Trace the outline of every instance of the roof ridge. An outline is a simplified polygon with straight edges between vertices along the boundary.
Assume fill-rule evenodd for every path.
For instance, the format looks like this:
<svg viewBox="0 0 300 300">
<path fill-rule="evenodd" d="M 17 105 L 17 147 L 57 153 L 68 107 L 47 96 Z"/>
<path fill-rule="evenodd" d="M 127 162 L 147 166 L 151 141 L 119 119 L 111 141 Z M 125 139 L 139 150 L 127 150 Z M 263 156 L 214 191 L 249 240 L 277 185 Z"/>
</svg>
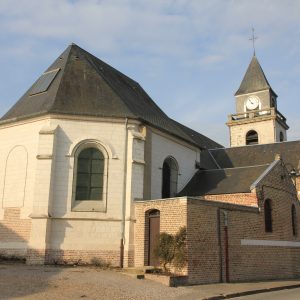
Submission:
<svg viewBox="0 0 300 300">
<path fill-rule="evenodd" d="M 76 44 L 73 44 L 73 43 L 56 59 L 61 59 L 62 55 L 63 57 L 65 53 L 66 55 L 66 56 L 64 64 L 64 68 L 60 68 L 61 73 L 60 75 L 62 78 L 64 74 L 68 64 L 69 59 L 68 59 L 71 52 L 72 46 Z M 62 81 L 60 79 L 58 87 L 54 96 L 54 101 L 53 101 L 51 106 L 49 107 L 48 112 L 52 112 L 53 109 L 57 100 L 57 96 L 61 88 L 61 83 Z M 50 69 L 55 63 L 55 61 L 46 71 Z"/>
<path fill-rule="evenodd" d="M 265 163 L 267 164 L 263 164 L 248 166 L 244 166 L 236 167 L 226 168 L 214 169 L 198 170 L 202 172 L 211 171 L 219 171 L 226 170 L 239 169 L 252 168 L 259 167 L 268 166 L 271 164 L 269 163 Z"/>
</svg>

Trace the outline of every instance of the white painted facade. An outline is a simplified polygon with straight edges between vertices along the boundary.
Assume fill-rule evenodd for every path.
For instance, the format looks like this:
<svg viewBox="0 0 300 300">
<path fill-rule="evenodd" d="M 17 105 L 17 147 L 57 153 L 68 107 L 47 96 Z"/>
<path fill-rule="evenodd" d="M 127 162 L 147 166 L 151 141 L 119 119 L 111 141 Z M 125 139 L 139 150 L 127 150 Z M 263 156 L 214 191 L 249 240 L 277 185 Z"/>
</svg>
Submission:
<svg viewBox="0 0 300 300">
<path fill-rule="evenodd" d="M 178 165 L 178 192 L 184 187 L 195 173 L 195 161 L 199 161 L 200 151 L 194 146 L 157 130 L 151 129 L 151 137 L 146 135 L 145 127 L 137 121 L 128 120 L 63 117 L 59 116 L 50 116 L 8 125 L 1 125 L 0 130 L 0 193 L 1 198 L 0 221 L 3 220 L 5 209 L 11 207 L 21 208 L 21 218 L 31 219 L 31 233 L 27 245 L 29 249 L 43 250 L 85 250 L 120 251 L 120 241 L 123 237 L 125 252 L 134 251 L 134 216 L 133 201 L 144 199 L 144 191 L 145 185 L 151 185 L 151 199 L 161 198 L 162 182 L 162 166 L 165 159 L 170 156 L 174 158 Z M 76 150 L 85 143 L 89 145 L 97 144 L 105 152 L 106 172 L 104 197 L 99 206 L 90 203 L 74 209 L 74 184 L 76 180 Z M 147 138 L 151 138 L 151 151 L 150 160 L 145 160 L 145 145 Z M 145 182 L 145 165 L 150 166 L 151 174 L 150 182 Z M 24 243 L 15 246 L 24 247 Z M 128 262 L 126 256 L 125 266 Z"/>
<path fill-rule="evenodd" d="M 173 157 L 176 161 L 178 165 L 178 177 L 177 192 L 181 191 L 193 176 L 196 171 L 195 166 L 195 162 L 200 160 L 200 150 L 193 146 L 157 131 L 153 131 L 152 138 L 151 164 L 152 168 L 151 169 L 151 199 L 158 199 L 162 198 L 162 169 L 164 160 L 169 156 Z"/>
</svg>

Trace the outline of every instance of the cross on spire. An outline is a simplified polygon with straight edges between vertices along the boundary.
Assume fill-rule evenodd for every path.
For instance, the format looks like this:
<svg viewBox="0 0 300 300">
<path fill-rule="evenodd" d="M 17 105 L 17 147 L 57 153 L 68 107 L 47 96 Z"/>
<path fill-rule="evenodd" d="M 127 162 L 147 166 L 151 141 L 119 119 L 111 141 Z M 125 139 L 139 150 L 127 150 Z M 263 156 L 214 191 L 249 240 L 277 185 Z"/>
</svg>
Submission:
<svg viewBox="0 0 300 300">
<path fill-rule="evenodd" d="M 255 57 L 255 40 L 259 37 L 256 37 L 254 33 L 254 29 L 252 26 L 252 37 L 248 40 L 251 40 L 253 45 L 253 54 Z"/>
</svg>

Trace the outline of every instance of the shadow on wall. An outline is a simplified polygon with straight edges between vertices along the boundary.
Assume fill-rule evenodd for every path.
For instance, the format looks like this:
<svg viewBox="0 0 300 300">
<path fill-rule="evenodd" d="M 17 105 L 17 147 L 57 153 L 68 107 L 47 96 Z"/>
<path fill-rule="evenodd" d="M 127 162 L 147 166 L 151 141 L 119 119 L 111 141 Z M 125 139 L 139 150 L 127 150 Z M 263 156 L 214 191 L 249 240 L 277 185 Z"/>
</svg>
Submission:
<svg viewBox="0 0 300 300">
<path fill-rule="evenodd" d="M 61 272 L 61 268 L 41 266 L 30 266 L 25 264 L 27 252 L 27 241 L 21 236 L 0 222 L 0 283 L 1 299 L 8 299 L 25 296 L 30 296 L 45 291 L 49 286 L 51 277 L 60 272 Z M 32 249 L 32 255 L 40 255 L 34 252 Z"/>
</svg>

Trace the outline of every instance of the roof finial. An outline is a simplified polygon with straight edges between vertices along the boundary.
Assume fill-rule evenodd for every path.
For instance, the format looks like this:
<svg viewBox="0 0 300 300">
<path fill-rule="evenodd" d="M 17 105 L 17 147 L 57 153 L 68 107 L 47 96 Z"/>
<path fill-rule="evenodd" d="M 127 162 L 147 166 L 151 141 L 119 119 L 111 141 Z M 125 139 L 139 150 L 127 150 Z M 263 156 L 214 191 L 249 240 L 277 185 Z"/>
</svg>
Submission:
<svg viewBox="0 0 300 300">
<path fill-rule="evenodd" d="M 251 40 L 253 45 L 253 55 L 255 56 L 256 55 L 255 50 L 255 41 L 258 37 L 257 38 L 254 34 L 254 29 L 252 26 L 252 37 L 248 40 Z"/>
</svg>

